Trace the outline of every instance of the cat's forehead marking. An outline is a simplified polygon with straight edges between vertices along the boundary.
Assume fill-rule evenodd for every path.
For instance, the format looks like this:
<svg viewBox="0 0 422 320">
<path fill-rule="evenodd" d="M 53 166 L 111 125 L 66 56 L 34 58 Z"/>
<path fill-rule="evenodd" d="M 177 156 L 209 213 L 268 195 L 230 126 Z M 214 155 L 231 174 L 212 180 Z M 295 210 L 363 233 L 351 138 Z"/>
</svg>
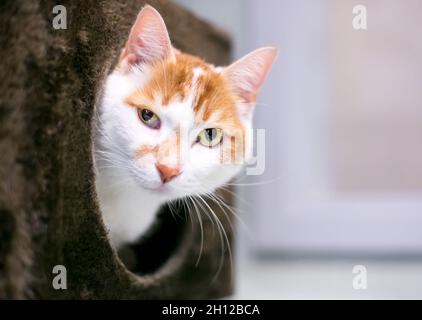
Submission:
<svg viewBox="0 0 422 320">
<path fill-rule="evenodd" d="M 234 126 L 240 124 L 236 106 L 236 99 L 226 78 L 219 72 L 215 71 L 215 67 L 202 74 L 198 81 L 196 88 L 196 98 L 193 104 L 193 109 L 196 115 L 197 122 L 215 122 L 226 123 Z"/>
<path fill-rule="evenodd" d="M 153 67 L 150 74 L 150 79 L 147 84 L 143 87 L 142 91 L 149 99 L 154 100 L 154 98 L 158 93 L 161 97 L 161 104 L 165 107 L 170 105 L 172 101 L 177 99 L 182 101 L 188 98 L 193 85 L 204 72 L 210 68 L 205 62 L 198 58 L 185 54 L 176 54 L 176 61 L 163 61 L 156 64 Z"/>
<path fill-rule="evenodd" d="M 223 68 L 215 67 L 196 57 L 182 53 L 178 53 L 175 61 L 165 61 L 157 63 L 151 68 L 149 78 L 145 85 L 135 91 L 127 100 L 131 101 L 133 105 L 139 104 L 144 101 L 157 103 L 164 108 L 180 105 L 180 102 L 188 103 L 194 115 L 194 121 L 197 123 L 202 123 L 210 121 L 224 123 L 230 126 L 241 126 L 236 107 L 236 99 L 228 81 L 222 73 Z"/>
</svg>

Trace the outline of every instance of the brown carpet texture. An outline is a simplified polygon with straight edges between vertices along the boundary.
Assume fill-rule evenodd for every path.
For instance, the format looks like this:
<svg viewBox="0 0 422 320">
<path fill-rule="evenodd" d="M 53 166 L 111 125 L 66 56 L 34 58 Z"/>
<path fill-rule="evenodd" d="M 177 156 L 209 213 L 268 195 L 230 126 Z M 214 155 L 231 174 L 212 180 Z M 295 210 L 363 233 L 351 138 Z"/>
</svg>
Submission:
<svg viewBox="0 0 422 320">
<path fill-rule="evenodd" d="M 2 0 L 0 4 L 0 275 L 0 298 L 81 299 L 189 299 L 216 298 L 230 295 L 233 286 L 232 271 L 228 250 L 222 250 L 220 238 L 211 221 L 204 218 L 204 246 L 201 258 L 198 262 L 201 244 L 201 235 L 197 220 L 188 218 L 190 213 L 181 206 L 174 216 L 164 207 L 160 214 L 160 218 L 148 236 L 123 251 L 120 260 L 110 246 L 102 222 L 95 193 L 92 155 L 91 128 L 93 112 L 99 90 L 113 62 L 123 45 L 138 12 L 146 2 L 141 0 L 59 1 L 67 10 L 67 30 L 55 30 L 52 26 L 54 1 Z M 174 46 L 186 52 L 200 56 L 215 64 L 224 65 L 229 62 L 230 45 L 227 35 L 195 17 L 170 1 L 147 1 L 162 14 L 167 24 Z M 64 265 L 67 271 L 67 290 L 55 290 L 52 285 L 54 265 Z M 210 203 L 219 216 L 232 242 L 230 220 L 216 204 Z M 230 202 L 228 194 L 221 193 Z"/>
</svg>

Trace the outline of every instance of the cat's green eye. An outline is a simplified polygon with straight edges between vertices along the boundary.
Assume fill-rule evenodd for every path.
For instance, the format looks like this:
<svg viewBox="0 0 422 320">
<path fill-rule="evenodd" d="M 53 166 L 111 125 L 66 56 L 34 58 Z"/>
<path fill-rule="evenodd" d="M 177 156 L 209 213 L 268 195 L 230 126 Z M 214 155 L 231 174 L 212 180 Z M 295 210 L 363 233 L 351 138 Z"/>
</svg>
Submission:
<svg viewBox="0 0 422 320">
<path fill-rule="evenodd" d="M 161 121 L 155 113 L 154 113 L 148 109 L 140 109 L 140 107 L 137 111 L 140 119 L 144 124 L 153 129 L 159 129 L 161 126 Z"/>
<path fill-rule="evenodd" d="M 203 130 L 202 130 L 198 136 L 198 142 L 202 144 L 204 146 L 211 148 L 218 145 L 222 140 L 223 136 L 223 133 L 221 129 L 217 128 L 208 128 Z"/>
</svg>

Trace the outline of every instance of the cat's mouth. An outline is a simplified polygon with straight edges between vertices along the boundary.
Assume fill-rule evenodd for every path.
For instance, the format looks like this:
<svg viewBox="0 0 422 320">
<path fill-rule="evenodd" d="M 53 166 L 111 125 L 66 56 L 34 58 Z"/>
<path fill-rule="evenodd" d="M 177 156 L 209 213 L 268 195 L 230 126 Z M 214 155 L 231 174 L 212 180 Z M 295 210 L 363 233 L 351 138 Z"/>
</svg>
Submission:
<svg viewBox="0 0 422 320">
<path fill-rule="evenodd" d="M 136 176 L 132 177 L 136 185 L 141 189 L 149 191 L 152 195 L 157 196 L 157 195 L 161 196 L 166 200 L 171 200 L 183 197 L 193 194 L 199 191 L 199 189 L 202 189 L 200 185 L 187 184 L 183 181 L 183 177 L 181 175 L 175 178 L 170 181 L 165 182 L 159 178 L 157 179 L 149 179 L 142 176 L 137 171 Z"/>
<path fill-rule="evenodd" d="M 194 193 L 196 193 L 190 190 L 186 189 L 181 186 L 177 184 L 171 183 L 161 183 L 161 185 L 155 188 L 150 189 L 150 192 L 154 193 L 155 195 L 159 195 L 161 196 L 167 201 L 178 199 L 185 197 Z"/>
<path fill-rule="evenodd" d="M 162 193 L 166 193 L 170 191 L 169 188 L 168 184 L 164 183 L 161 183 L 159 186 L 153 189 L 154 191 Z"/>
<path fill-rule="evenodd" d="M 181 191 L 177 186 L 166 183 L 162 183 L 161 185 L 153 190 L 155 192 L 163 195 L 169 198 L 169 199 L 176 198 L 183 196 L 182 192 Z"/>
<path fill-rule="evenodd" d="M 136 179 L 138 186 L 155 194 L 157 194 L 165 196 L 170 198 L 175 197 L 176 197 L 179 192 L 177 186 L 175 186 L 174 182 L 169 182 L 155 181 L 147 182 L 141 179 Z"/>
</svg>

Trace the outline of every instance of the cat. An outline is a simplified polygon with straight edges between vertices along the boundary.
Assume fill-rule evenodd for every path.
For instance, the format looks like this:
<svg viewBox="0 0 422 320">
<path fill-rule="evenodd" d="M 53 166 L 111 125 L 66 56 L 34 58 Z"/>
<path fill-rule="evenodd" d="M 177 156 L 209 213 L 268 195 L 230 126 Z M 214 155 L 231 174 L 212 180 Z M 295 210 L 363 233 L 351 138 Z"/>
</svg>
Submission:
<svg viewBox="0 0 422 320">
<path fill-rule="evenodd" d="M 94 153 L 96 173 L 96 187 L 104 223 L 107 229 L 111 243 L 117 249 L 140 238 L 152 224 L 160 206 L 169 201 L 197 195 L 212 193 L 239 173 L 243 165 L 251 156 L 251 145 L 252 117 L 257 95 L 277 55 L 277 48 L 267 47 L 255 50 L 227 67 L 216 67 L 195 56 L 183 53 L 172 47 L 165 24 L 160 14 L 152 6 L 144 6 L 139 13 L 115 67 L 106 79 L 95 122 L 94 143 Z"/>
</svg>

